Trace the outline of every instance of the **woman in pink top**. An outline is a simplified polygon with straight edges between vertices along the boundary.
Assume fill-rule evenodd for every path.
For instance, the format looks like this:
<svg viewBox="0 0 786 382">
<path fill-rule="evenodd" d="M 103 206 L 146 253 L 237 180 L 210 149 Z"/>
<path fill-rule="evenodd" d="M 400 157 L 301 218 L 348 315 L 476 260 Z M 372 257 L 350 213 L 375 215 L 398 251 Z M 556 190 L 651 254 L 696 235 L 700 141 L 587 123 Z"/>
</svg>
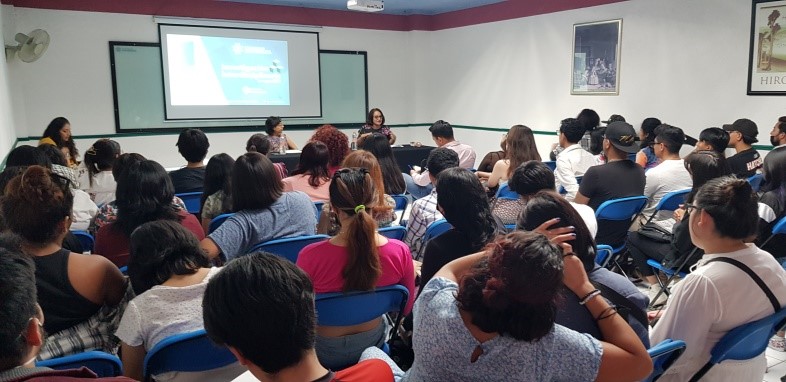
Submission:
<svg viewBox="0 0 786 382">
<path fill-rule="evenodd" d="M 327 146 L 323 143 L 318 141 L 312 141 L 305 145 L 302 151 L 298 165 L 296 170 L 292 172 L 292 176 L 283 179 L 284 191 L 301 191 L 305 193 L 310 197 L 312 201 L 327 201 L 329 198 L 330 177 L 328 169 L 329 153 Z"/>
<path fill-rule="evenodd" d="M 377 233 L 377 225 L 370 212 L 378 200 L 373 180 L 366 169 L 353 168 L 337 170 L 330 185 L 330 205 L 340 220 L 342 229 L 336 236 L 326 241 L 307 246 L 299 254 L 297 263 L 311 278 L 316 293 L 359 291 L 372 290 L 377 287 L 399 284 L 409 289 L 409 299 L 404 314 L 410 313 L 415 295 L 413 262 L 408 247 L 400 241 L 385 238 Z M 364 348 L 383 345 L 386 337 L 386 327 L 381 317 L 362 324 L 346 327 L 317 327 L 316 351 L 321 363 L 330 369 L 337 370 L 356 363 Z"/>
</svg>

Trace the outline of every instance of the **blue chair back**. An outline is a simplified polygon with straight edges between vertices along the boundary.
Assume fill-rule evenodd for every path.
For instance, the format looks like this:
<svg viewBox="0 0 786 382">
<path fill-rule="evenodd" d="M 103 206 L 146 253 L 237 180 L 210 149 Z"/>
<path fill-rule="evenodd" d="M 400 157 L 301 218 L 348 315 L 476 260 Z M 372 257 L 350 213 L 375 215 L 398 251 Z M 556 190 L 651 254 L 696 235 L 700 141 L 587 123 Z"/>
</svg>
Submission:
<svg viewBox="0 0 786 382">
<path fill-rule="evenodd" d="M 322 209 L 324 205 L 325 202 L 321 201 L 317 201 L 319 202 L 314 202 L 314 204 L 316 211 L 316 220 L 319 221 L 321 216 Z"/>
<path fill-rule="evenodd" d="M 406 234 L 406 228 L 401 226 L 389 226 L 391 227 L 379 228 L 378 233 L 390 239 L 403 240 Z"/>
<path fill-rule="evenodd" d="M 711 358 L 693 377 L 690 381 L 699 381 L 714 365 L 727 360 L 747 360 L 758 356 L 766 350 L 769 340 L 777 330 L 781 329 L 786 322 L 786 309 L 783 308 L 775 313 L 759 320 L 744 324 L 733 329 L 724 335 L 711 351 Z"/>
<path fill-rule="evenodd" d="M 79 368 L 83 366 L 88 368 L 98 375 L 99 378 L 121 376 L 123 373 L 121 360 L 118 357 L 110 354 L 99 351 L 89 351 L 87 352 L 36 362 L 36 366 L 41 367 L 48 367 L 57 370 L 62 370 Z"/>
<path fill-rule="evenodd" d="M 608 261 L 613 253 L 613 248 L 610 246 L 601 244 L 596 246 L 596 251 L 595 262 L 602 267 L 606 267 Z"/>
<path fill-rule="evenodd" d="M 227 214 L 222 214 L 217 216 L 211 220 L 208 230 L 208 234 L 213 232 L 214 231 L 220 226 L 230 217 L 234 215 L 236 213 L 225 213 Z"/>
<path fill-rule="evenodd" d="M 390 312 L 404 312 L 409 295 L 408 289 L 400 285 L 390 285 L 392 286 L 381 287 L 371 291 L 362 291 L 345 293 L 341 292 L 317 294 L 315 300 L 318 325 L 327 326 L 351 326 L 366 322 Z"/>
<path fill-rule="evenodd" d="M 653 373 L 643 382 L 649 382 L 657 380 L 668 368 L 672 364 L 681 356 L 686 347 L 685 341 L 679 340 L 665 339 L 665 340 L 647 350 L 653 362 Z"/>
<path fill-rule="evenodd" d="M 631 220 L 643 210 L 647 203 L 648 199 L 644 196 L 633 196 L 622 198 L 609 200 L 601 204 L 596 211 L 596 218 L 599 220 L 610 220 L 614 221 Z"/>
<path fill-rule="evenodd" d="M 394 212 L 400 213 L 398 220 L 399 225 L 404 218 L 404 214 L 409 203 L 409 197 L 404 194 L 398 195 L 389 195 L 394 199 L 395 203 Z"/>
<path fill-rule="evenodd" d="M 70 232 L 77 238 L 82 246 L 83 251 L 92 252 L 95 243 L 95 239 L 91 234 L 86 231 L 80 230 L 75 230 Z"/>
<path fill-rule="evenodd" d="M 284 257 L 295 264 L 299 253 L 306 245 L 322 241 L 330 237 L 326 235 L 309 235 L 305 236 L 272 240 L 255 245 L 249 252 L 264 251 Z"/>
<path fill-rule="evenodd" d="M 505 224 L 504 226 L 506 231 L 508 232 L 512 232 L 516 230 L 516 224 Z"/>
<path fill-rule="evenodd" d="M 507 182 L 503 182 L 505 183 L 501 183 L 498 189 L 496 194 L 496 198 L 500 199 L 512 199 L 514 200 L 519 199 L 520 195 L 517 193 L 511 190 Z"/>
<path fill-rule="evenodd" d="M 442 234 L 452 228 L 452 224 L 448 223 L 446 219 L 441 219 L 431 223 L 427 228 L 425 233 L 423 237 L 423 242 L 425 243 L 434 238 Z"/>
<path fill-rule="evenodd" d="M 554 161 L 543 161 L 543 163 L 549 167 L 552 171 L 555 171 L 556 167 L 556 162 Z"/>
<path fill-rule="evenodd" d="M 762 184 L 763 182 L 763 175 L 761 174 L 755 174 L 747 179 L 751 186 L 754 191 L 755 192 L 759 192 Z"/>
<path fill-rule="evenodd" d="M 656 206 L 652 214 L 648 219 L 648 222 L 654 218 L 658 212 L 663 211 L 674 211 L 678 209 L 681 204 L 684 204 L 688 193 L 690 193 L 691 189 L 685 189 L 681 190 L 675 191 L 670 192 L 663 196 Z"/>
<path fill-rule="evenodd" d="M 194 214 L 198 214 L 200 211 L 200 202 L 203 192 L 191 192 L 189 193 L 185 193 L 175 194 L 175 196 L 179 197 L 184 203 L 188 212 Z"/>
<path fill-rule="evenodd" d="M 786 216 L 782 218 L 781 218 L 773 227 L 771 236 L 766 239 L 759 247 L 763 247 L 768 244 L 771 239 L 777 235 L 786 233 Z"/>
<path fill-rule="evenodd" d="M 128 267 L 127 265 L 119 268 L 119 269 L 123 275 L 128 275 Z"/>
<path fill-rule="evenodd" d="M 144 360 L 144 372 L 145 380 L 150 380 L 151 376 L 171 371 L 188 372 L 195 372 L 211 370 L 232 364 L 238 360 L 233 355 L 227 348 L 216 346 L 207 336 L 204 329 L 192 332 L 174 335 L 166 338 L 157 344 L 147 354 Z"/>
</svg>

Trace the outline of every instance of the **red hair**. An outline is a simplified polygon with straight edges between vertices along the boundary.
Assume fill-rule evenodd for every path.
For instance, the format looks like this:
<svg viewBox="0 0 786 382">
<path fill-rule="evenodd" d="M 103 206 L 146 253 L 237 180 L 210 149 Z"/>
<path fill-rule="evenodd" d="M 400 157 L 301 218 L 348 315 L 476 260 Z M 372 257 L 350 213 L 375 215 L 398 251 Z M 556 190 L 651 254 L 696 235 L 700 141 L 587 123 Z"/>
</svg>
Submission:
<svg viewBox="0 0 786 382">
<path fill-rule="evenodd" d="M 349 152 L 349 140 L 346 134 L 345 134 L 332 125 L 326 124 L 318 128 L 311 137 L 310 141 L 319 141 L 325 144 L 328 149 L 330 158 L 329 163 L 329 167 L 339 167 Z"/>
</svg>

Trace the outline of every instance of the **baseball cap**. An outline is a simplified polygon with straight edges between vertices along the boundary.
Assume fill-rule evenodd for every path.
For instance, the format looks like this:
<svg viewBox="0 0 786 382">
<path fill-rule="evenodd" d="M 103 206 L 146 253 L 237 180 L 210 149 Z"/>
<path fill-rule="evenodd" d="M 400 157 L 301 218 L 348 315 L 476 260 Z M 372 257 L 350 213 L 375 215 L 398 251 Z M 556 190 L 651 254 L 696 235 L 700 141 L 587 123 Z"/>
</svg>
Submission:
<svg viewBox="0 0 786 382">
<path fill-rule="evenodd" d="M 607 124 L 609 124 L 613 122 L 626 122 L 625 118 L 622 116 L 618 114 L 612 114 L 606 121 L 602 121 L 602 123 Z"/>
<path fill-rule="evenodd" d="M 742 119 L 738 119 L 731 124 L 724 124 L 723 129 L 730 132 L 736 131 L 741 133 L 745 137 L 752 143 L 758 142 L 757 138 L 758 132 L 757 125 L 752 121 L 743 117 Z"/>
<path fill-rule="evenodd" d="M 628 153 L 636 153 L 640 147 L 635 141 L 636 133 L 632 125 L 622 121 L 611 122 L 606 128 L 605 137 L 613 146 L 622 151 Z"/>
</svg>

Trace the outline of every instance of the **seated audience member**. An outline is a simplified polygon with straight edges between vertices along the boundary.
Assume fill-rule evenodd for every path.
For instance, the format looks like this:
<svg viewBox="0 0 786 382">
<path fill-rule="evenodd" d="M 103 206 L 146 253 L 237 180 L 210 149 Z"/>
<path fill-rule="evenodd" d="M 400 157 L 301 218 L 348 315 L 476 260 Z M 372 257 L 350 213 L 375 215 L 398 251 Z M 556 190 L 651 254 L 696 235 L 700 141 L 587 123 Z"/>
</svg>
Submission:
<svg viewBox="0 0 786 382">
<path fill-rule="evenodd" d="M 329 159 L 328 167 L 331 177 L 334 172 L 340 168 L 343 161 L 349 152 L 349 139 L 346 134 L 345 134 L 332 125 L 327 124 L 321 126 L 315 130 L 309 141 L 319 141 L 323 143 L 328 147 Z"/>
<path fill-rule="evenodd" d="M 582 137 L 579 143 L 584 150 L 591 152 L 591 141 L 592 132 L 596 130 L 600 125 L 600 116 L 593 109 L 584 109 L 577 115 L 576 119 L 584 129 Z M 555 162 L 557 155 L 565 149 L 558 143 L 553 143 L 550 155 L 550 160 Z M 559 132 L 557 134 L 559 137 Z"/>
<path fill-rule="evenodd" d="M 369 211 L 376 205 L 378 196 L 372 179 L 367 170 L 359 168 L 345 169 L 336 172 L 330 185 L 330 204 L 341 222 L 342 229 L 336 236 L 328 240 L 306 246 L 298 255 L 297 263 L 311 278 L 316 293 L 367 291 L 380 287 L 398 284 L 406 287 L 409 291 L 409 299 L 404 315 L 409 314 L 415 297 L 415 275 L 413 263 L 409 250 L 402 242 L 384 237 L 376 232 L 377 226 Z M 387 339 L 387 327 L 380 317 L 365 323 L 346 327 L 317 327 L 316 350 L 320 363 L 331 369 L 340 369 L 357 363 L 361 353 L 368 347 L 374 346 L 381 347 Z"/>
<path fill-rule="evenodd" d="M 762 172 L 765 182 L 762 189 L 763 194 L 760 199 L 759 208 L 760 218 L 758 236 L 756 243 L 760 245 L 770 238 L 769 242 L 762 249 L 769 252 L 778 259 L 786 258 L 786 235 L 778 235 L 770 239 L 773 228 L 786 214 L 786 150 L 777 149 L 770 152 L 765 158 L 762 168 Z"/>
<path fill-rule="evenodd" d="M 591 283 L 603 292 L 604 297 L 619 309 L 625 308 L 628 312 L 627 321 L 634 330 L 645 347 L 649 348 L 648 327 L 649 323 L 646 314 L 648 299 L 634 284 L 625 277 L 601 267 L 595 263 L 596 251 L 595 241 L 579 215 L 566 200 L 551 190 L 544 190 L 529 199 L 521 215 L 517 225 L 519 229 L 538 232 L 548 235 L 550 231 L 561 228 L 573 227 L 574 239 L 566 241 L 581 261 Z M 558 308 L 556 323 L 582 333 L 587 333 L 598 339 L 603 338 L 594 318 L 580 302 L 582 297 L 571 293 L 566 293 L 566 302 Z"/>
<path fill-rule="evenodd" d="M 68 167 L 67 160 L 62 150 L 53 145 L 40 145 L 37 149 L 42 152 L 50 160 L 48 165 L 52 171 L 66 179 L 71 183 L 70 188 L 79 190 L 81 185 L 77 175 L 78 168 L 82 166 L 82 164 L 74 168 Z M 22 165 L 20 158 L 24 163 L 24 165 L 46 165 L 37 158 L 37 155 L 29 155 L 32 153 L 26 153 L 12 162 L 11 166 Z M 32 147 L 30 146 L 19 146 L 22 147 Z M 11 158 L 11 153 L 8 157 Z M 30 151 L 28 149 L 24 151 Z"/>
<path fill-rule="evenodd" d="M 521 198 L 520 208 L 516 211 L 513 224 L 517 224 L 520 213 L 529 199 L 539 192 L 545 190 L 555 190 L 555 179 L 554 174 L 548 166 L 541 162 L 537 161 L 529 161 L 519 166 L 514 173 L 509 183 L 511 190 L 519 194 Z M 568 202 L 582 218 L 593 238 L 597 234 L 598 228 L 598 224 L 593 209 L 585 205 L 572 202 Z"/>
<path fill-rule="evenodd" d="M 422 261 L 424 245 L 423 238 L 429 225 L 434 222 L 443 218 L 442 214 L 437 207 L 437 192 L 435 187 L 429 195 L 415 201 L 412 205 L 410 214 L 407 225 L 407 231 L 404 241 L 410 248 L 414 260 Z M 438 148 L 431 151 L 427 160 L 427 165 L 429 172 L 430 182 L 434 184 L 440 172 L 446 169 L 459 166 L 458 154 L 453 150 L 446 148 Z"/>
<path fill-rule="evenodd" d="M 607 159 L 603 150 L 602 144 L 607 126 L 603 126 L 597 128 L 590 133 L 590 153 L 596 157 L 596 164 L 602 164 L 606 163 Z"/>
<path fill-rule="evenodd" d="M 421 272 L 420 285 L 425 285 L 434 275 L 438 270 L 451 261 L 469 254 L 479 251 L 499 234 L 505 233 L 504 227 L 499 220 L 493 216 L 489 207 L 489 200 L 482 185 L 475 175 L 465 169 L 455 167 L 444 170 L 439 174 L 436 188 L 437 192 L 437 206 L 452 227 L 446 232 L 428 242 L 425 247 Z"/>
<path fill-rule="evenodd" d="M 651 117 L 643 120 L 639 131 L 640 145 L 640 149 L 636 155 L 636 163 L 644 169 L 649 169 L 658 165 L 659 161 L 654 152 L 653 145 L 655 138 L 655 129 L 662 124 L 660 120 L 656 118 Z"/>
<path fill-rule="evenodd" d="M 405 193 L 406 187 L 403 174 L 392 152 L 392 150 L 385 137 L 380 134 L 375 134 L 366 138 L 360 148 L 373 154 L 379 163 L 385 187 L 384 192 L 389 195 L 400 195 Z"/>
<path fill-rule="evenodd" d="M 103 257 L 76 254 L 62 248 L 61 244 L 69 229 L 73 197 L 68 186 L 61 178 L 44 167 L 31 166 L 20 176 L 13 178 L 7 186 L 0 205 L 4 219 L 10 231 L 22 237 L 21 250 L 33 258 L 36 265 L 35 278 L 38 290 L 38 298 L 46 319 L 43 325 L 49 339 L 38 357 L 47 359 L 94 349 L 114 352 L 115 342 L 111 335 L 125 306 L 126 285 L 122 274 L 112 263 Z"/>
<path fill-rule="evenodd" d="M 117 220 L 117 209 L 116 202 L 114 200 L 100 207 L 98 212 L 88 228 L 88 232 L 95 235 L 100 227 Z M 132 164 L 146 160 L 141 154 L 135 153 L 126 153 L 120 155 L 114 162 L 112 171 L 114 179 L 119 179 L 122 173 Z M 176 196 L 174 196 L 172 202 L 175 207 L 182 210 L 186 210 L 184 202 Z"/>
<path fill-rule="evenodd" d="M 70 229 L 77 230 L 86 230 L 98 211 L 98 207 L 89 194 L 81 189 L 77 188 L 79 182 L 74 180 L 76 176 L 75 170 L 66 166 L 66 159 L 62 151 L 51 145 L 38 146 L 47 156 L 52 163 L 51 168 L 52 172 L 66 179 L 73 195 L 74 201 L 72 211 L 73 215 Z"/>
<path fill-rule="evenodd" d="M 119 267 L 127 265 L 130 248 L 129 237 L 136 228 L 147 222 L 158 220 L 170 220 L 179 222 L 199 239 L 204 238 L 204 231 L 195 216 L 175 207 L 172 203 L 174 195 L 171 181 L 163 167 L 155 161 L 145 160 L 130 165 L 120 176 L 116 194 L 117 220 L 101 227 L 96 234 L 94 252 L 109 259 Z"/>
<path fill-rule="evenodd" d="M 186 159 L 187 165 L 183 168 L 173 171 L 169 173 L 176 194 L 182 193 L 199 192 L 203 191 L 205 169 L 204 160 L 207 154 L 210 145 L 207 137 L 201 130 L 195 129 L 185 129 L 180 134 L 177 143 L 179 153 Z"/>
<path fill-rule="evenodd" d="M 314 205 L 307 195 L 298 191 L 284 193 L 282 184 L 271 161 L 264 155 L 257 153 L 247 153 L 240 156 L 235 162 L 232 172 L 231 192 L 232 196 L 232 212 L 236 213 L 226 220 L 222 225 L 203 240 L 200 245 L 211 259 L 223 253 L 227 260 L 244 255 L 255 245 L 269 240 L 315 234 L 316 220 Z"/>
<path fill-rule="evenodd" d="M 568 118 L 561 121 L 559 132 L 559 144 L 563 149 L 557 156 L 555 174 L 557 190 L 562 186 L 567 193 L 566 200 L 573 201 L 579 189 L 579 185 L 576 179 L 577 176 L 583 176 L 590 167 L 597 164 L 596 159 L 589 151 L 583 150 L 579 143 L 584 133 L 584 126 L 577 120 L 572 118 Z"/>
<path fill-rule="evenodd" d="M 701 131 L 696 146 L 696 151 L 711 150 L 716 152 L 725 158 L 725 151 L 729 143 L 730 135 L 728 131 L 715 127 L 711 127 Z"/>
<path fill-rule="evenodd" d="M 685 139 L 685 135 L 680 128 L 664 124 L 656 128 L 656 136 L 653 149 L 661 164 L 646 172 L 646 181 L 643 195 L 647 197 L 649 201 L 643 212 L 643 217 L 648 218 L 654 212 L 657 205 L 664 196 L 670 192 L 692 188 L 691 176 L 679 154 L 680 150 Z M 673 214 L 668 211 L 662 211 L 657 214 L 653 221 L 668 231 L 672 227 L 667 223 Z"/>
<path fill-rule="evenodd" d="M 6 160 L 6 167 L 21 166 L 26 166 L 37 165 L 50 168 L 52 167 L 52 163 L 47 152 L 49 151 L 27 145 L 22 145 L 15 148 L 8 153 Z M 63 177 L 68 179 L 67 175 Z"/>
<path fill-rule="evenodd" d="M 143 224 L 131 234 L 131 254 L 128 266 L 128 275 L 136 296 L 128 303 L 116 333 L 121 342 L 121 354 L 124 375 L 139 380 L 143 380 L 143 362 L 147 353 L 158 343 L 170 336 L 195 331 L 203 328 L 202 299 L 207 283 L 221 268 L 211 268 L 208 258 L 204 256 L 194 235 L 180 225 L 172 221 L 161 220 Z M 243 372 L 237 367 L 231 368 L 223 379 L 213 373 L 180 373 L 174 372 L 156 376 L 156 381 L 230 380 Z"/>
<path fill-rule="evenodd" d="M 315 202 L 319 201 L 323 202 L 329 200 L 329 187 L 331 178 L 328 170 L 329 154 L 327 146 L 323 143 L 319 141 L 313 141 L 306 144 L 301 153 L 299 162 L 296 169 L 292 172 L 292 176 L 282 179 L 285 192 L 296 191 L 301 191 L 307 194 L 311 200 Z"/>
<path fill-rule="evenodd" d="M 34 362 L 45 340 L 45 334 L 42 328 L 45 318 L 37 302 L 37 293 L 35 277 L 35 267 L 32 258 L 20 252 L 16 245 L 4 242 L 0 244 L 0 291 L 0 318 L 4 324 L 0 326 L 0 377 L 0 381 L 20 382 L 27 381 L 61 380 L 66 377 L 70 381 L 102 380 L 109 381 L 133 381 L 124 377 L 114 378 L 96 378 L 96 374 L 86 368 L 63 370 L 53 370 L 49 368 L 36 366 Z M 2 241 L 10 240 L 3 237 Z"/>
<path fill-rule="evenodd" d="M 472 147 L 455 140 L 453 129 L 449 122 L 438 120 L 428 128 L 437 147 L 443 147 L 452 150 L 457 153 L 459 160 L 459 167 L 469 169 L 473 168 L 476 157 L 476 153 Z M 429 168 L 419 172 L 412 169 L 409 174 L 404 174 L 407 190 L 416 199 L 424 197 L 430 193 L 433 188 L 429 174 Z"/>
<path fill-rule="evenodd" d="M 510 128 L 507 134 L 505 147 L 507 148 L 505 158 L 495 163 L 492 172 L 477 171 L 476 174 L 479 178 L 486 180 L 487 188 L 497 188 L 501 182 L 506 182 L 510 178 L 514 170 L 521 164 L 527 161 L 532 160 L 540 161 L 541 159 L 536 147 L 533 134 L 531 129 L 522 125 L 516 125 Z"/>
<path fill-rule="evenodd" d="M 66 158 L 67 167 L 74 168 L 79 164 L 78 158 L 79 153 L 75 145 L 71 132 L 71 126 L 69 121 L 63 117 L 55 117 L 48 125 L 38 143 L 39 146 L 46 145 L 52 145 L 58 148 Z"/>
<path fill-rule="evenodd" d="M 688 204 L 691 241 L 705 253 L 694 270 L 675 286 L 668 305 L 650 334 L 651 343 L 657 343 L 668 338 L 686 341 L 686 351 L 666 371 L 659 381 L 686 381 L 709 360 L 711 350 L 722 336 L 737 326 L 769 316 L 781 308 L 786 300 L 786 272 L 772 255 L 745 241 L 756 234 L 758 217 L 756 195 L 746 180 L 729 177 L 721 177 L 709 181 L 699 189 L 692 204 Z M 763 351 L 758 357 L 745 361 L 724 362 L 714 366 L 701 380 L 714 381 L 757 381 L 763 379 L 767 364 Z M 765 285 L 779 302 L 772 302 L 765 293 Z M 754 275 L 762 281 L 764 286 L 757 285 Z M 742 271 L 749 267 L 751 274 Z"/>
<path fill-rule="evenodd" d="M 734 148 L 736 153 L 728 158 L 728 162 L 733 174 L 739 177 L 747 178 L 754 175 L 761 167 L 763 160 L 758 152 L 752 145 L 757 142 L 758 129 L 756 124 L 751 120 L 743 118 L 737 120 L 731 124 L 727 124 L 723 125 L 723 129 L 729 132 L 729 148 Z"/>
<path fill-rule="evenodd" d="M 367 113 L 366 122 L 358 131 L 357 146 L 361 146 L 367 138 L 374 134 L 381 134 L 385 137 L 389 145 L 393 145 L 396 140 L 396 136 L 386 124 L 385 126 L 385 116 L 379 108 L 373 108 Z"/>
<path fill-rule="evenodd" d="M 200 217 L 203 230 L 207 233 L 211 221 L 218 216 L 230 212 L 232 208 L 231 197 L 231 173 L 235 160 L 225 152 L 211 157 L 206 166 L 205 171 L 205 182 L 200 202 Z"/>
<path fill-rule="evenodd" d="M 580 259 L 570 252 L 566 255 L 543 235 L 527 232 L 517 231 L 498 238 L 482 252 L 460 258 L 445 265 L 424 288 L 415 305 L 413 347 L 415 355 L 414 363 L 403 379 L 415 381 L 476 381 L 480 380 L 531 381 L 587 381 L 642 380 L 652 371 L 652 362 L 645 348 L 627 322 L 600 295 L 589 281 Z M 585 307 L 596 320 L 604 342 L 554 323 L 564 287 L 577 296 L 585 296 Z M 371 348 L 364 352 L 362 359 L 373 358 L 389 359 L 382 351 Z M 396 367 L 393 374 L 403 374 Z M 567 252 L 570 245 L 563 245 Z"/>
<path fill-rule="evenodd" d="M 783 116 L 778 119 L 770 133 L 770 142 L 774 149 L 780 148 L 786 145 L 786 116 Z"/>
<path fill-rule="evenodd" d="M 393 381 L 393 376 L 389 366 L 379 360 L 368 360 L 340 371 L 332 371 L 320 364 L 315 349 L 317 331 L 315 326 L 316 316 L 314 301 L 315 295 L 311 280 L 302 270 L 287 260 L 273 254 L 255 253 L 230 262 L 210 280 L 204 294 L 203 307 L 204 324 L 208 335 L 215 343 L 227 347 L 248 370 L 243 376 L 251 375 L 262 381 Z M 271 347 L 264 344 L 276 344 Z"/>
<path fill-rule="evenodd" d="M 278 153 L 283 145 L 285 150 L 295 150 L 299 148 L 290 138 L 283 133 L 285 126 L 280 117 L 272 116 L 267 118 L 265 124 L 268 139 L 272 152 Z"/>
<path fill-rule="evenodd" d="M 687 215 L 685 208 L 680 208 L 673 213 L 675 221 L 671 230 L 664 230 L 665 233 L 671 233 L 670 241 L 654 239 L 635 231 L 628 233 L 628 249 L 638 269 L 650 285 L 648 295 L 654 306 L 666 303 L 667 295 L 662 292 L 655 302 L 655 297 L 661 290 L 653 270 L 646 262 L 650 258 L 671 266 L 677 266 L 695 247 L 690 240 Z M 696 193 L 702 185 L 712 179 L 730 175 L 730 170 L 725 159 L 714 151 L 698 151 L 690 154 L 684 159 L 685 166 L 691 176 L 693 185 L 691 191 L 686 197 L 686 203 L 692 203 Z M 693 260 L 687 265 L 692 265 L 703 253 L 698 253 L 692 256 Z"/>
<path fill-rule="evenodd" d="M 115 141 L 108 139 L 100 139 L 84 152 L 84 160 L 77 169 L 79 178 L 79 188 L 88 193 L 96 205 L 102 205 L 115 200 L 116 182 L 112 173 L 112 167 L 115 160 L 121 153 L 120 145 Z"/>
<path fill-rule="evenodd" d="M 493 171 L 494 165 L 500 160 L 504 159 L 506 156 L 506 148 L 507 132 L 502 137 L 500 144 L 501 151 L 493 151 L 486 154 L 481 161 L 477 168 L 477 172 L 485 172 L 489 173 Z"/>
<path fill-rule="evenodd" d="M 263 155 L 269 156 L 270 150 L 270 141 L 268 140 L 266 135 L 259 133 L 252 135 L 248 140 L 246 144 L 246 152 L 257 152 Z M 276 169 L 280 179 L 285 179 L 288 175 L 286 164 L 282 162 L 275 162 L 273 164 Z"/>
<path fill-rule="evenodd" d="M 356 150 L 349 154 L 344 161 L 343 168 L 362 168 L 367 170 L 372 178 L 377 196 L 375 202 L 374 206 L 369 208 L 371 214 L 377 224 L 378 228 L 389 227 L 396 218 L 394 210 L 396 202 L 393 198 L 384 192 L 384 185 L 381 170 L 379 164 L 373 154 L 364 150 Z M 333 210 L 329 201 L 323 204 L 317 228 L 317 233 L 335 236 L 341 228 L 341 223 L 337 215 Z"/>
</svg>

